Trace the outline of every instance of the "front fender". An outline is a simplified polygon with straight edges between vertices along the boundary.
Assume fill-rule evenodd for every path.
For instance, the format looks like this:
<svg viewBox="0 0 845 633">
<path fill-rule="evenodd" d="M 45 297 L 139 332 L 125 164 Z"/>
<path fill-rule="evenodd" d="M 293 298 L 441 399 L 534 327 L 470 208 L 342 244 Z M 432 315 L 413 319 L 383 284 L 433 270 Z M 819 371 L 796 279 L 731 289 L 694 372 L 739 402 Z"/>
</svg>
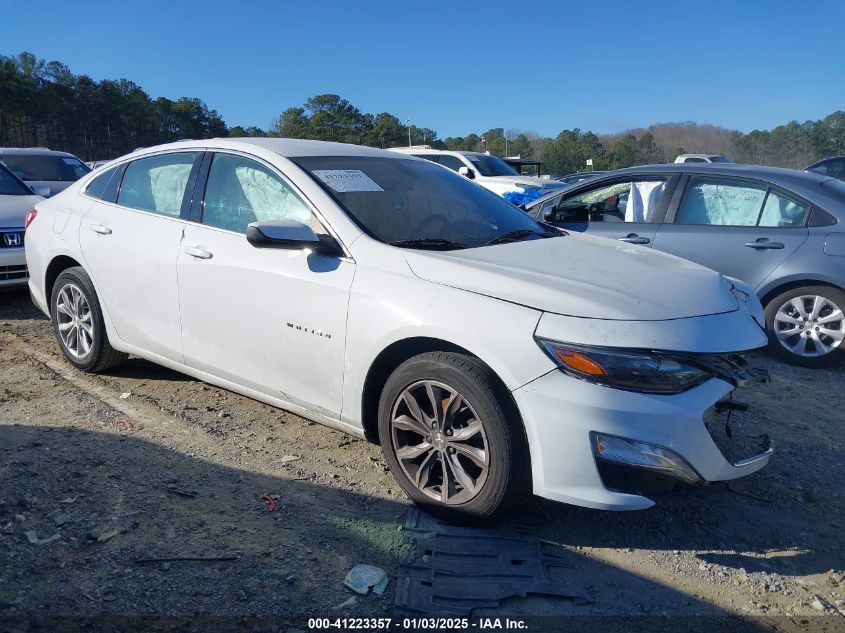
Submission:
<svg viewBox="0 0 845 633">
<path fill-rule="evenodd" d="M 554 368 L 554 364 L 540 350 L 532 338 L 542 313 L 537 310 L 422 280 L 406 274 L 359 268 L 353 283 L 349 307 L 342 416 L 344 422 L 361 427 L 362 396 L 367 374 L 380 353 L 391 345 L 402 340 L 421 337 L 438 339 L 465 349 L 477 357 L 493 370 L 511 392 Z"/>
</svg>

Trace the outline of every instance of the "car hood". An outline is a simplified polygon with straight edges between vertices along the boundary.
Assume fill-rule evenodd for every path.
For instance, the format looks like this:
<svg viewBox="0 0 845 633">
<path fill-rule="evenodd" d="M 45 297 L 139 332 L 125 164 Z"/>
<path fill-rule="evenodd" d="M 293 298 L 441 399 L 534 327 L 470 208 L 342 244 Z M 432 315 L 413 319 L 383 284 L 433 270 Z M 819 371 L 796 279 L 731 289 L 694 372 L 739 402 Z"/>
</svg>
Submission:
<svg viewBox="0 0 845 633">
<path fill-rule="evenodd" d="M 445 252 L 405 249 L 404 254 L 412 272 L 418 277 L 436 283 L 563 315 L 598 319 L 647 321 L 677 319 L 730 312 L 739 307 L 729 285 L 719 273 L 682 259 L 641 247 L 587 235 L 570 235 L 560 237 Z"/>
<path fill-rule="evenodd" d="M 20 228 L 24 227 L 25 214 L 44 198 L 33 195 L 0 195 L 0 228 Z"/>
</svg>

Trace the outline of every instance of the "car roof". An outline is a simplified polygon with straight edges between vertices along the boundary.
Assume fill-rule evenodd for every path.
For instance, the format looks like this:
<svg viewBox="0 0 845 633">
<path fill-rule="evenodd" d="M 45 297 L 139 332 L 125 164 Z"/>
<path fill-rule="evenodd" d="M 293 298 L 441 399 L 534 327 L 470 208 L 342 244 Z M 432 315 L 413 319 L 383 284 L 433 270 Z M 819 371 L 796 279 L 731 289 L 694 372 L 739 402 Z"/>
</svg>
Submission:
<svg viewBox="0 0 845 633">
<path fill-rule="evenodd" d="M 299 139 L 256 137 L 240 137 L 236 138 L 218 138 L 198 140 L 187 140 L 161 145 L 137 149 L 134 153 L 140 154 L 163 150 L 204 148 L 213 149 L 230 149 L 247 151 L 251 148 L 258 147 L 271 151 L 285 157 L 332 156 L 375 156 L 393 158 L 409 158 L 408 155 L 375 148 L 345 143 Z"/>
<path fill-rule="evenodd" d="M 604 182 L 628 176 L 681 175 L 723 176 L 766 181 L 782 187 L 823 207 L 827 210 L 842 216 L 843 202 L 841 181 L 834 178 L 816 173 L 784 168 L 736 163 L 669 163 L 630 167 L 608 172 L 600 176 L 554 193 L 567 193 L 599 185 Z M 553 195 L 549 194 L 532 202 L 528 207 L 533 207 Z"/>
<path fill-rule="evenodd" d="M 822 159 L 808 166 L 803 169 L 810 169 L 814 167 L 819 166 L 832 161 L 836 161 L 845 160 L 845 156 L 832 156 L 827 158 Z"/>
<path fill-rule="evenodd" d="M 73 154 L 66 152 L 40 147 L 21 148 L 15 147 L 2 147 L 0 150 L 0 155 L 34 155 L 57 156 L 75 157 Z"/>
</svg>

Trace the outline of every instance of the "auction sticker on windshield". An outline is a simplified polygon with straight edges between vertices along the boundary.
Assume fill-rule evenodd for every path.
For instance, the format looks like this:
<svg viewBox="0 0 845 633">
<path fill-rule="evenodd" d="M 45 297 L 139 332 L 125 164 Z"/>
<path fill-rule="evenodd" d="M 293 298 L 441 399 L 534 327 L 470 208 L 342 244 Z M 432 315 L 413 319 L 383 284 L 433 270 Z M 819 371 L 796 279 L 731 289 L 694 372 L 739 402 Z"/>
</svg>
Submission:
<svg viewBox="0 0 845 633">
<path fill-rule="evenodd" d="M 336 191 L 341 193 L 354 192 L 380 192 L 384 191 L 379 185 L 370 178 L 361 170 L 316 170 L 312 172 L 324 182 Z"/>
</svg>

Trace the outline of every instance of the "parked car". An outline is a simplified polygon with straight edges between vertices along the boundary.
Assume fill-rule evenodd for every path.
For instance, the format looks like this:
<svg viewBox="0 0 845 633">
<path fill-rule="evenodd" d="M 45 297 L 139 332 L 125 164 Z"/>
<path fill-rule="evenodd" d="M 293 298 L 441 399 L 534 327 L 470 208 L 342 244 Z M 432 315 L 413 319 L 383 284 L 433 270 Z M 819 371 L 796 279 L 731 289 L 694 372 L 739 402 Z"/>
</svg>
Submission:
<svg viewBox="0 0 845 633">
<path fill-rule="evenodd" d="M 722 155 L 708 154 L 694 154 L 689 153 L 685 154 L 681 154 L 677 156 L 674 162 L 679 163 L 730 163 L 734 162 Z"/>
<path fill-rule="evenodd" d="M 55 151 L 44 148 L 0 148 L 0 160 L 38 195 L 46 197 L 52 196 L 68 187 L 72 183 L 91 171 L 89 167 L 77 157 L 66 152 Z"/>
<path fill-rule="evenodd" d="M 813 367 L 828 365 L 842 357 L 845 332 L 845 231 L 845 184 L 834 179 L 800 171 L 737 164 L 649 165 L 612 172 L 597 180 L 582 183 L 560 194 L 546 196 L 525 207 L 531 215 L 579 232 L 587 232 L 671 253 L 740 279 L 754 289 L 765 307 L 771 350 L 788 362 Z"/>
<path fill-rule="evenodd" d="M 565 175 L 553 176 L 552 179 L 565 185 L 569 186 L 601 176 L 607 173 L 606 171 L 591 171 L 587 172 L 578 172 Z"/>
<path fill-rule="evenodd" d="M 832 177 L 841 180 L 845 180 L 845 156 L 837 156 L 824 159 L 805 168 L 804 171 L 816 173 L 826 176 Z"/>
<path fill-rule="evenodd" d="M 734 446 L 718 418 L 748 373 L 735 353 L 765 345 L 762 308 L 749 287 L 696 264 L 625 244 L 551 229 L 501 198 L 435 164 L 395 152 L 317 141 L 264 138 L 186 141 L 138 151 L 80 180 L 58 196 L 41 202 L 26 234 L 32 299 L 51 319 L 60 349 L 74 368 L 103 372 L 131 354 L 380 443 L 390 470 L 413 501 L 442 515 L 484 518 L 533 492 L 542 497 L 595 508 L 627 510 L 652 506 L 642 474 L 671 487 L 737 478 L 762 468 L 772 456 L 766 435 Z"/>
<path fill-rule="evenodd" d="M 443 165 L 501 196 L 510 193 L 530 192 L 539 193 L 544 190 L 557 189 L 564 187 L 560 183 L 547 179 L 520 175 L 514 168 L 498 157 L 479 152 L 446 151 L 416 148 L 394 148 L 389 151 L 410 155 Z"/>
<path fill-rule="evenodd" d="M 31 189 L 0 163 L 0 287 L 26 284 L 28 280 L 24 248 L 24 233 L 27 213 L 43 198 L 34 195 Z"/>
</svg>

